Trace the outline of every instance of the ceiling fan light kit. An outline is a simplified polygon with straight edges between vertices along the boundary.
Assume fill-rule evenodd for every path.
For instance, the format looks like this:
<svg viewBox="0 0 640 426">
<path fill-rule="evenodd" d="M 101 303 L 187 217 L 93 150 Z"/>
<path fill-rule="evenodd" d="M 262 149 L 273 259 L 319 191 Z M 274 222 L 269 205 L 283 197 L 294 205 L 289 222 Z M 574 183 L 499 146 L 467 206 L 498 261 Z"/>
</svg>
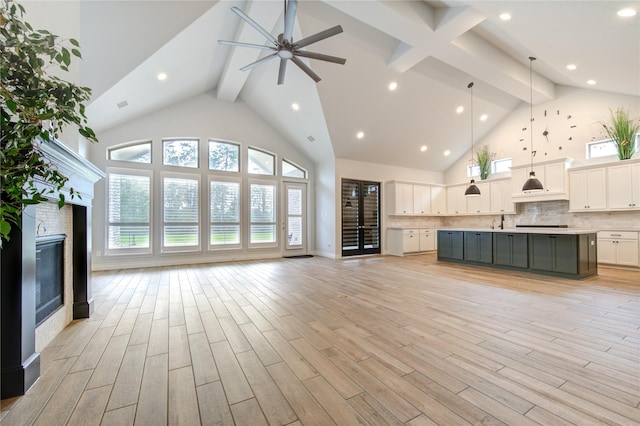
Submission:
<svg viewBox="0 0 640 426">
<path fill-rule="evenodd" d="M 241 68 L 242 71 L 246 71 L 277 58 L 281 59 L 280 63 L 277 81 L 279 85 L 284 84 L 287 63 L 289 59 L 317 83 L 322 79 L 308 66 L 299 57 L 304 57 L 344 65 L 347 59 L 308 51 L 300 50 L 307 46 L 343 32 L 342 26 L 338 25 L 295 42 L 292 37 L 297 7 L 297 0 L 285 0 L 285 9 L 284 30 L 277 38 L 272 35 L 237 7 L 231 7 L 232 11 L 262 35 L 270 44 L 262 45 L 232 41 L 218 40 L 219 44 L 257 49 L 270 51 L 271 53 L 260 59 Z"/>
<path fill-rule="evenodd" d="M 531 166 L 531 170 L 528 178 L 525 182 L 522 188 L 522 191 L 540 191 L 544 189 L 541 181 L 535 177 L 535 173 L 533 169 L 533 158 L 535 154 L 535 151 L 533 151 L 533 97 L 532 74 L 533 76 L 532 67 L 533 61 L 537 59 L 534 57 L 529 57 L 530 65 L 530 122 L 529 126 L 530 130 L 530 142 L 531 148 L 530 152 Z"/>
</svg>

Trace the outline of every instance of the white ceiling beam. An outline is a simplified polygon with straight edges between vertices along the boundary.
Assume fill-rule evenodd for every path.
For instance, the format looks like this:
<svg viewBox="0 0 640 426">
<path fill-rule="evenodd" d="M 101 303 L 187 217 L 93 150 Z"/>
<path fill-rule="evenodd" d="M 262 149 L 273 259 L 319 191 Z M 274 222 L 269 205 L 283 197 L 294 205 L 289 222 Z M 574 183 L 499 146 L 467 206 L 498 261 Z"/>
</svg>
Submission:
<svg viewBox="0 0 640 426">
<path fill-rule="evenodd" d="M 240 71 L 241 68 L 255 61 L 265 54 L 264 50 L 242 47 L 231 47 L 229 58 L 218 83 L 216 95 L 217 99 L 234 103 L 246 82 L 251 71 Z M 268 1 L 251 1 L 242 10 L 268 32 L 272 32 L 283 11 L 281 3 Z M 238 32 L 233 41 L 263 45 L 268 41 L 252 27 L 229 10 L 229 19 L 238 19 Z"/>
<path fill-rule="evenodd" d="M 373 1 L 367 3 L 366 14 L 358 6 L 358 2 L 345 2 L 337 0 L 324 0 L 327 4 L 395 38 L 400 42 L 390 58 L 388 66 L 398 72 L 405 72 L 424 60 L 432 56 L 523 101 L 529 101 L 529 79 L 528 68 L 523 63 L 507 55 L 471 32 L 473 28 L 484 21 L 486 17 L 471 6 L 432 9 L 425 3 L 416 2 L 402 3 L 402 8 L 397 2 Z M 539 75 L 535 75 L 533 89 L 536 102 L 547 101 L 555 97 L 555 85 L 549 80 Z"/>
</svg>

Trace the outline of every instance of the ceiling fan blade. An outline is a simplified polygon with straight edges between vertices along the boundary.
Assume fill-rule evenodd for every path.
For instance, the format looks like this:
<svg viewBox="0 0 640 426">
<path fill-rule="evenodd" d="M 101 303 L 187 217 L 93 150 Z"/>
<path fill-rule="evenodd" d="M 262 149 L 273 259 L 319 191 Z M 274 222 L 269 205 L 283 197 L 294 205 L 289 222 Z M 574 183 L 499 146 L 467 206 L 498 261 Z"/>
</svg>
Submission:
<svg viewBox="0 0 640 426">
<path fill-rule="evenodd" d="M 336 26 L 320 32 L 316 34 L 305 38 L 293 44 L 294 49 L 298 49 L 317 42 L 337 34 L 343 32 L 342 26 L 338 25 Z"/>
<path fill-rule="evenodd" d="M 260 33 L 268 40 L 278 47 L 278 42 L 276 38 L 268 32 L 237 7 L 232 7 L 231 10 Z"/>
<path fill-rule="evenodd" d="M 289 0 L 286 5 L 285 22 L 283 36 L 284 40 L 287 40 L 290 44 L 292 40 L 292 34 L 294 26 L 295 17 L 296 17 L 297 4 L 297 0 Z"/>
<path fill-rule="evenodd" d="M 274 53 L 274 54 L 266 56 L 256 61 L 245 66 L 240 69 L 242 71 L 246 71 L 259 65 L 263 63 L 265 63 L 277 57 L 277 53 Z"/>
<path fill-rule="evenodd" d="M 286 69 L 287 60 L 281 58 L 280 60 L 280 64 L 278 76 L 278 80 L 277 84 L 280 85 L 284 84 L 284 81 Z"/>
<path fill-rule="evenodd" d="M 328 55 L 312 52 L 305 51 L 295 50 L 293 54 L 298 56 L 330 62 L 344 65 L 346 63 L 346 59 Z"/>
<path fill-rule="evenodd" d="M 305 64 L 298 58 L 295 56 L 290 59 L 294 62 L 294 63 L 316 82 L 319 82 L 321 79 L 318 75 Z"/>
<path fill-rule="evenodd" d="M 262 45 L 247 43 L 231 41 L 222 40 L 218 40 L 218 43 L 223 45 L 236 46 L 254 48 L 265 50 L 276 51 L 277 49 L 276 48 L 272 46 Z"/>
</svg>

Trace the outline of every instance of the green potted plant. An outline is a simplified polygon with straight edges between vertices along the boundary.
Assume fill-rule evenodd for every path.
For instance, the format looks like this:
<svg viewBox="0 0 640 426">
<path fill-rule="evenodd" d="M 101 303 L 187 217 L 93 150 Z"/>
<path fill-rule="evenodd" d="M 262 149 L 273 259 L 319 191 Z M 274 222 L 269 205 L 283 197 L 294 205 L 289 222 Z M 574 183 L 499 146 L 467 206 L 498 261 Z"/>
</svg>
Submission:
<svg viewBox="0 0 640 426">
<path fill-rule="evenodd" d="M 611 111 L 610 119 L 608 124 L 602 123 L 609 138 L 613 140 L 616 144 L 618 153 L 618 158 L 622 160 L 631 158 L 635 152 L 636 135 L 640 129 L 640 121 L 632 119 L 629 115 L 627 111 L 619 107 L 616 111 Z"/>
<path fill-rule="evenodd" d="M 72 57 L 81 58 L 78 42 L 74 39 L 64 40 L 46 30 L 34 30 L 31 25 L 23 20 L 25 8 L 13 0 L 0 0 L 0 51 L 2 66 L 0 70 L 0 120 L 1 124 L 0 143 L 0 193 L 1 197 L 0 212 L 0 246 L 6 241 L 13 226 L 21 227 L 21 215 L 25 206 L 42 202 L 53 196 L 58 197 L 60 207 L 65 203 L 64 196 L 60 191 L 68 180 L 45 157 L 40 146 L 56 138 L 64 126 L 75 126 L 83 137 L 92 142 L 98 142 L 95 133 L 88 127 L 84 104 L 90 99 L 91 93 L 89 88 L 77 86 L 52 74 L 58 70 L 68 72 Z M 73 197 L 73 189 L 68 191 Z"/>
<path fill-rule="evenodd" d="M 494 155 L 489 152 L 489 146 L 485 145 L 476 152 L 476 163 L 478 164 L 480 171 L 480 176 L 481 180 L 487 179 L 491 172 L 491 161 Z"/>
</svg>

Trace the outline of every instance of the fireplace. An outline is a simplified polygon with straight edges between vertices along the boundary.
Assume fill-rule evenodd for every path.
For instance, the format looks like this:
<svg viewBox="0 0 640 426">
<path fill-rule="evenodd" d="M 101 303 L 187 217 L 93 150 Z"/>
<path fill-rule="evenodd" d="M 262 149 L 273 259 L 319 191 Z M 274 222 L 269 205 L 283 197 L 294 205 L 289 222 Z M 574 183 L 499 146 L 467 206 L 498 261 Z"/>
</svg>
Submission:
<svg viewBox="0 0 640 426">
<path fill-rule="evenodd" d="M 63 234 L 36 237 L 36 326 L 38 326 L 52 314 L 64 305 L 64 246 L 66 235 Z"/>
</svg>

